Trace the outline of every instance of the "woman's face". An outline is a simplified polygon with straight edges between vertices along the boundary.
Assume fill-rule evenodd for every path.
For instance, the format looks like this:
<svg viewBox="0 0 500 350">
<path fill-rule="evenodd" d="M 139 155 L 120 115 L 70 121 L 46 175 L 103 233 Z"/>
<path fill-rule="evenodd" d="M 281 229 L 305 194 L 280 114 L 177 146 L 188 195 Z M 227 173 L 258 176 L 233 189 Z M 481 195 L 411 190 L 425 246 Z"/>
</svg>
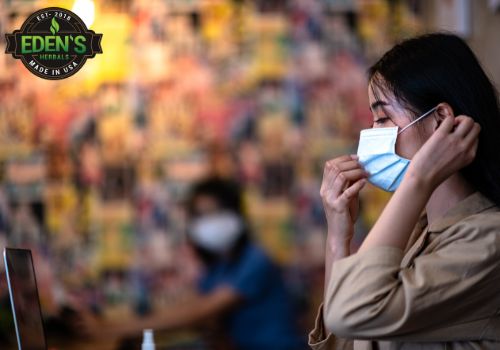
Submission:
<svg viewBox="0 0 500 350">
<path fill-rule="evenodd" d="M 229 210 L 225 209 L 219 204 L 217 199 L 209 195 L 204 194 L 200 194 L 195 197 L 194 202 L 193 215 L 190 219 L 188 230 L 190 241 L 193 246 L 204 250 L 206 254 L 210 254 L 214 257 L 221 257 L 230 255 L 232 250 L 239 238 L 244 232 L 244 224 L 241 217 L 237 214 Z"/>
<path fill-rule="evenodd" d="M 194 215 L 197 216 L 201 216 L 218 212 L 220 209 L 216 199 L 208 195 L 202 194 L 200 194 L 195 198 L 194 203 Z"/>
<path fill-rule="evenodd" d="M 386 96 L 385 94 L 370 83 L 368 87 L 368 92 L 370 107 L 373 117 L 373 128 L 381 128 L 398 126 L 400 130 L 411 122 L 410 112 L 406 109 L 392 96 Z M 406 129 L 405 131 L 398 135 L 396 143 L 396 153 L 404 158 L 411 159 L 428 137 L 432 134 L 433 126 L 432 118 L 424 118 L 416 123 L 420 124 L 423 131 L 419 131 L 419 127 L 415 124 Z M 374 95 L 373 88 L 378 96 L 378 98 Z"/>
</svg>

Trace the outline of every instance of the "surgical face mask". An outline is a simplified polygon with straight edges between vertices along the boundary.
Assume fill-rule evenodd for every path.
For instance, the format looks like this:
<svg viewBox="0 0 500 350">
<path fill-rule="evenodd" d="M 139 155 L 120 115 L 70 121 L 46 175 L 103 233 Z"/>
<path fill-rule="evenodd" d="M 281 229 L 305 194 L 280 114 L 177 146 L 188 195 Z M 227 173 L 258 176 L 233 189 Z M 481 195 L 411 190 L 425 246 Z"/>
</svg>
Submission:
<svg viewBox="0 0 500 350">
<path fill-rule="evenodd" d="M 243 229 L 243 222 L 239 216 L 230 212 L 222 212 L 218 213 L 204 215 L 194 220 L 189 229 L 189 234 L 194 243 L 200 247 L 213 253 L 220 254 L 224 253 L 230 250 L 242 233 Z"/>
<path fill-rule="evenodd" d="M 399 131 L 397 126 L 393 127 L 364 129 L 360 133 L 360 139 L 357 153 L 359 161 L 370 175 L 368 181 L 374 185 L 386 191 L 394 192 L 401 182 L 410 162 L 408 159 L 401 157 L 395 153 L 395 148 L 397 136 L 414 124 L 429 115 L 437 109 L 437 105 L 413 121 Z"/>
</svg>

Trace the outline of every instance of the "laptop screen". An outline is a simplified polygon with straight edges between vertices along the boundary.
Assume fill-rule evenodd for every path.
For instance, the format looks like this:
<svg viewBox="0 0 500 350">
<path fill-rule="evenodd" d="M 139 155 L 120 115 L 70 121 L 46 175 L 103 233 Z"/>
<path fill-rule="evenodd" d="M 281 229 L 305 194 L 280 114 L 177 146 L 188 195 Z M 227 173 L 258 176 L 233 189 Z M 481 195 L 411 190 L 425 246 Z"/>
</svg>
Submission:
<svg viewBox="0 0 500 350">
<path fill-rule="evenodd" d="M 14 318 L 17 338 L 20 350 L 46 350 L 45 334 L 44 330 L 34 269 L 30 250 L 20 249 L 5 248 L 4 253 L 5 266 Z"/>
</svg>

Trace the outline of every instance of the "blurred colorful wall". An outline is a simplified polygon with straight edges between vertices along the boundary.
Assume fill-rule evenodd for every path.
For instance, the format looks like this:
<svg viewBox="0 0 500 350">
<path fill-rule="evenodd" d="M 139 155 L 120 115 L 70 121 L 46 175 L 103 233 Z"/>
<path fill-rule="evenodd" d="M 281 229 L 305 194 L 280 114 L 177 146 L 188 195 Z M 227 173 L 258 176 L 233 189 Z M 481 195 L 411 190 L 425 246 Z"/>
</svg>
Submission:
<svg viewBox="0 0 500 350">
<path fill-rule="evenodd" d="M 197 268 L 183 249 L 185 222 L 183 201 L 191 183 L 208 174 L 237 178 L 245 188 L 245 201 L 256 238 L 277 262 L 287 269 L 290 287 L 303 307 L 304 333 L 309 328 L 322 293 L 325 224 L 319 190 L 324 162 L 343 153 L 355 153 L 359 130 L 370 126 L 365 69 L 398 39 L 425 31 L 422 1 L 276 0 L 140 0 L 10 1 L 0 3 L 0 27 L 3 34 L 13 32 L 35 10 L 52 5 L 75 10 L 95 32 L 103 33 L 103 53 L 88 61 L 76 75 L 61 81 L 47 81 L 34 76 L 10 55 L 0 55 L 0 246 L 29 246 L 34 252 L 44 312 L 49 315 L 70 298 L 103 311 L 110 317 L 132 317 L 150 307 L 181 301 L 192 285 Z M 362 195 L 362 216 L 357 228 L 355 244 L 359 244 L 389 196 L 370 186 Z M 1 309 L 0 326 L 8 330 L 8 309 Z M 6 296 L 5 280 L 2 274 L 0 296 Z M 0 51 L 5 51 L 5 39 L 1 38 Z"/>
</svg>

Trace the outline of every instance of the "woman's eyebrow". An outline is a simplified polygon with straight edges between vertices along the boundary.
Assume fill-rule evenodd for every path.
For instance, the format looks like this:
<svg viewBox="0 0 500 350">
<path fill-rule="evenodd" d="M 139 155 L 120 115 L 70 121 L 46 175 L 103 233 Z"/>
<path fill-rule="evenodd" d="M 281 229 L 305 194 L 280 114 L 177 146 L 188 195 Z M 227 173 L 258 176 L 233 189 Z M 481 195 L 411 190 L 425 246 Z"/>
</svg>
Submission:
<svg viewBox="0 0 500 350">
<path fill-rule="evenodd" d="M 375 102 L 371 104 L 370 109 L 372 111 L 378 107 L 383 106 L 385 106 L 390 105 L 386 102 L 381 100 L 379 100 L 375 101 Z"/>
</svg>

